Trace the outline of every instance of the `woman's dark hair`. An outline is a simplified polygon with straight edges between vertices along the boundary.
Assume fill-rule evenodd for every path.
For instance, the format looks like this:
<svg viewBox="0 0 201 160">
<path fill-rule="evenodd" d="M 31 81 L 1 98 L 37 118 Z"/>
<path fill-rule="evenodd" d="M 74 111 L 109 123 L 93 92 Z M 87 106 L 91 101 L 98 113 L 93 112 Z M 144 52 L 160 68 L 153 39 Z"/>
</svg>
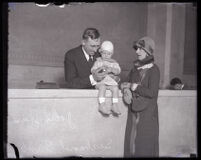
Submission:
<svg viewBox="0 0 201 160">
<path fill-rule="evenodd" d="M 100 37 L 100 35 L 99 31 L 95 28 L 87 28 L 87 30 L 86 28 L 83 34 L 82 37 L 84 39 L 92 38 L 90 39 L 96 39 Z"/>
</svg>

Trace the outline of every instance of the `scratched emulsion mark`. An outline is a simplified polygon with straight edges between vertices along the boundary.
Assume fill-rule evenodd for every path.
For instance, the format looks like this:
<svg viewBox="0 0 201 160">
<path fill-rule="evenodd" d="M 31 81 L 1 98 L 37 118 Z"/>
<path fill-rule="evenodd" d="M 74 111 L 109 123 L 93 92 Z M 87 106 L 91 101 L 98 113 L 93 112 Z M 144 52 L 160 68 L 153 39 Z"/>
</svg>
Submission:
<svg viewBox="0 0 201 160">
<path fill-rule="evenodd" d="M 8 7 L 9 11 L 10 11 L 14 10 L 15 6 L 15 3 L 10 3 L 12 2 L 8 3 Z"/>
<path fill-rule="evenodd" d="M 71 130 L 77 129 L 77 128 L 76 124 L 72 121 L 72 117 L 71 112 L 67 112 L 66 115 L 59 115 L 56 111 L 54 112 L 52 113 L 54 114 L 49 114 L 47 118 L 45 120 L 44 118 L 44 123 L 57 122 L 64 122 L 66 126 L 67 125 Z"/>
<path fill-rule="evenodd" d="M 76 123 L 73 123 L 72 119 L 71 112 L 68 112 L 67 114 L 67 118 L 68 120 L 67 121 L 69 128 L 73 130 L 78 128 L 77 127 L 75 124 Z"/>
<path fill-rule="evenodd" d="M 54 145 L 53 141 L 40 139 L 37 144 L 30 141 L 22 144 L 20 148 L 21 148 L 21 156 L 24 157 L 24 156 L 27 157 L 27 156 L 30 157 L 37 155 L 38 156 L 44 155 L 48 153 L 52 153 L 52 150 L 53 152 L 55 146 Z"/>
<path fill-rule="evenodd" d="M 63 141 L 59 141 L 59 143 L 64 150 L 71 152 L 87 151 L 95 151 L 104 150 L 108 150 L 112 148 L 111 146 L 112 144 L 112 139 L 107 139 L 109 140 L 105 143 L 98 143 L 98 144 L 90 142 L 90 140 L 87 140 L 85 144 L 77 146 L 71 146 L 67 144 L 65 145 Z"/>
<path fill-rule="evenodd" d="M 37 117 L 31 116 L 33 117 L 19 117 L 22 119 L 18 119 L 10 118 L 11 122 L 15 124 L 24 123 L 30 123 L 32 125 L 36 125 L 36 126 L 52 123 L 62 122 L 69 127 L 69 129 L 73 130 L 77 129 L 77 128 L 76 124 L 72 121 L 72 117 L 71 112 L 67 112 L 66 115 L 60 115 L 56 112 L 51 112 L 53 113 L 46 114 L 45 116 Z"/>
<path fill-rule="evenodd" d="M 25 146 L 26 145 L 21 146 L 21 150 L 24 152 L 22 154 L 28 153 L 32 155 L 29 156 L 37 156 L 45 154 L 52 153 L 58 146 L 59 144 L 60 151 L 64 150 L 63 151 L 67 154 L 72 154 L 69 152 L 72 152 L 78 154 L 82 152 L 83 153 L 88 153 L 95 152 L 103 150 L 110 150 L 112 147 L 112 139 L 108 139 L 108 141 L 104 143 L 98 143 L 98 144 L 90 142 L 90 140 L 88 139 L 85 144 L 77 146 L 70 144 L 64 144 L 64 141 L 58 141 L 58 143 L 53 143 L 53 141 L 47 140 L 40 140 L 40 144 L 36 147 L 32 146 L 33 147 L 29 146 L 32 144 L 28 144 L 29 147 Z M 68 152 L 70 153 L 67 153 Z"/>
<path fill-rule="evenodd" d="M 39 125 L 40 123 L 41 122 L 31 117 L 27 117 L 25 118 L 24 118 L 12 120 L 12 123 L 16 124 L 23 123 L 30 123 L 34 125 Z"/>
</svg>

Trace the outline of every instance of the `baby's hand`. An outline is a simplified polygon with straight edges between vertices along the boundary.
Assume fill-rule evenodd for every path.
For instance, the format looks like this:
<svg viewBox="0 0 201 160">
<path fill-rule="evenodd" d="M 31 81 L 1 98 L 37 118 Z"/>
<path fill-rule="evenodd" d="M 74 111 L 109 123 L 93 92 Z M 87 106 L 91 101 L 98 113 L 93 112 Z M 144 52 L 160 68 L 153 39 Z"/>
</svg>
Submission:
<svg viewBox="0 0 201 160">
<path fill-rule="evenodd" d="M 105 67 L 103 66 L 99 68 L 96 70 L 98 73 L 104 73 L 105 71 Z"/>
<path fill-rule="evenodd" d="M 112 68 L 108 67 L 107 66 L 106 70 L 108 73 L 112 72 Z"/>
</svg>

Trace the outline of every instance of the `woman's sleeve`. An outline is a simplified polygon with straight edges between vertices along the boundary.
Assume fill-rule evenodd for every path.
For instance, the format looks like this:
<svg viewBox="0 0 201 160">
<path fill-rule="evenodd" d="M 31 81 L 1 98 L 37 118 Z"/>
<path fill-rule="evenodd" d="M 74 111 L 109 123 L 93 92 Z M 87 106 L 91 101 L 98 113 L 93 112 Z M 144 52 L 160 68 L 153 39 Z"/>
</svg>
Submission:
<svg viewBox="0 0 201 160">
<path fill-rule="evenodd" d="M 150 98 L 154 98 L 158 96 L 159 85 L 160 77 L 160 72 L 158 67 L 155 67 L 151 72 L 151 74 L 149 74 L 148 81 L 148 87 L 146 87 L 142 85 L 138 85 L 135 91 L 134 92 L 142 96 Z"/>
<path fill-rule="evenodd" d="M 124 82 L 131 82 L 132 72 L 133 74 L 133 69 L 131 69 L 125 79 Z"/>
</svg>

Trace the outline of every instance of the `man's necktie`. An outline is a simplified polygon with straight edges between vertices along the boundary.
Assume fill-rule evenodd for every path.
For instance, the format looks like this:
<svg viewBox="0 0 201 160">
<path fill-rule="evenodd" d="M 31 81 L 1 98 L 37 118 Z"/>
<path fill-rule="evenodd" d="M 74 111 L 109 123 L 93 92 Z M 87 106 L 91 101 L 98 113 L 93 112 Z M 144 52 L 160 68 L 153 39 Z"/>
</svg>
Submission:
<svg viewBox="0 0 201 160">
<path fill-rule="evenodd" d="M 93 65 L 93 56 L 89 56 L 89 61 L 88 62 L 90 67 L 94 66 Z"/>
</svg>

